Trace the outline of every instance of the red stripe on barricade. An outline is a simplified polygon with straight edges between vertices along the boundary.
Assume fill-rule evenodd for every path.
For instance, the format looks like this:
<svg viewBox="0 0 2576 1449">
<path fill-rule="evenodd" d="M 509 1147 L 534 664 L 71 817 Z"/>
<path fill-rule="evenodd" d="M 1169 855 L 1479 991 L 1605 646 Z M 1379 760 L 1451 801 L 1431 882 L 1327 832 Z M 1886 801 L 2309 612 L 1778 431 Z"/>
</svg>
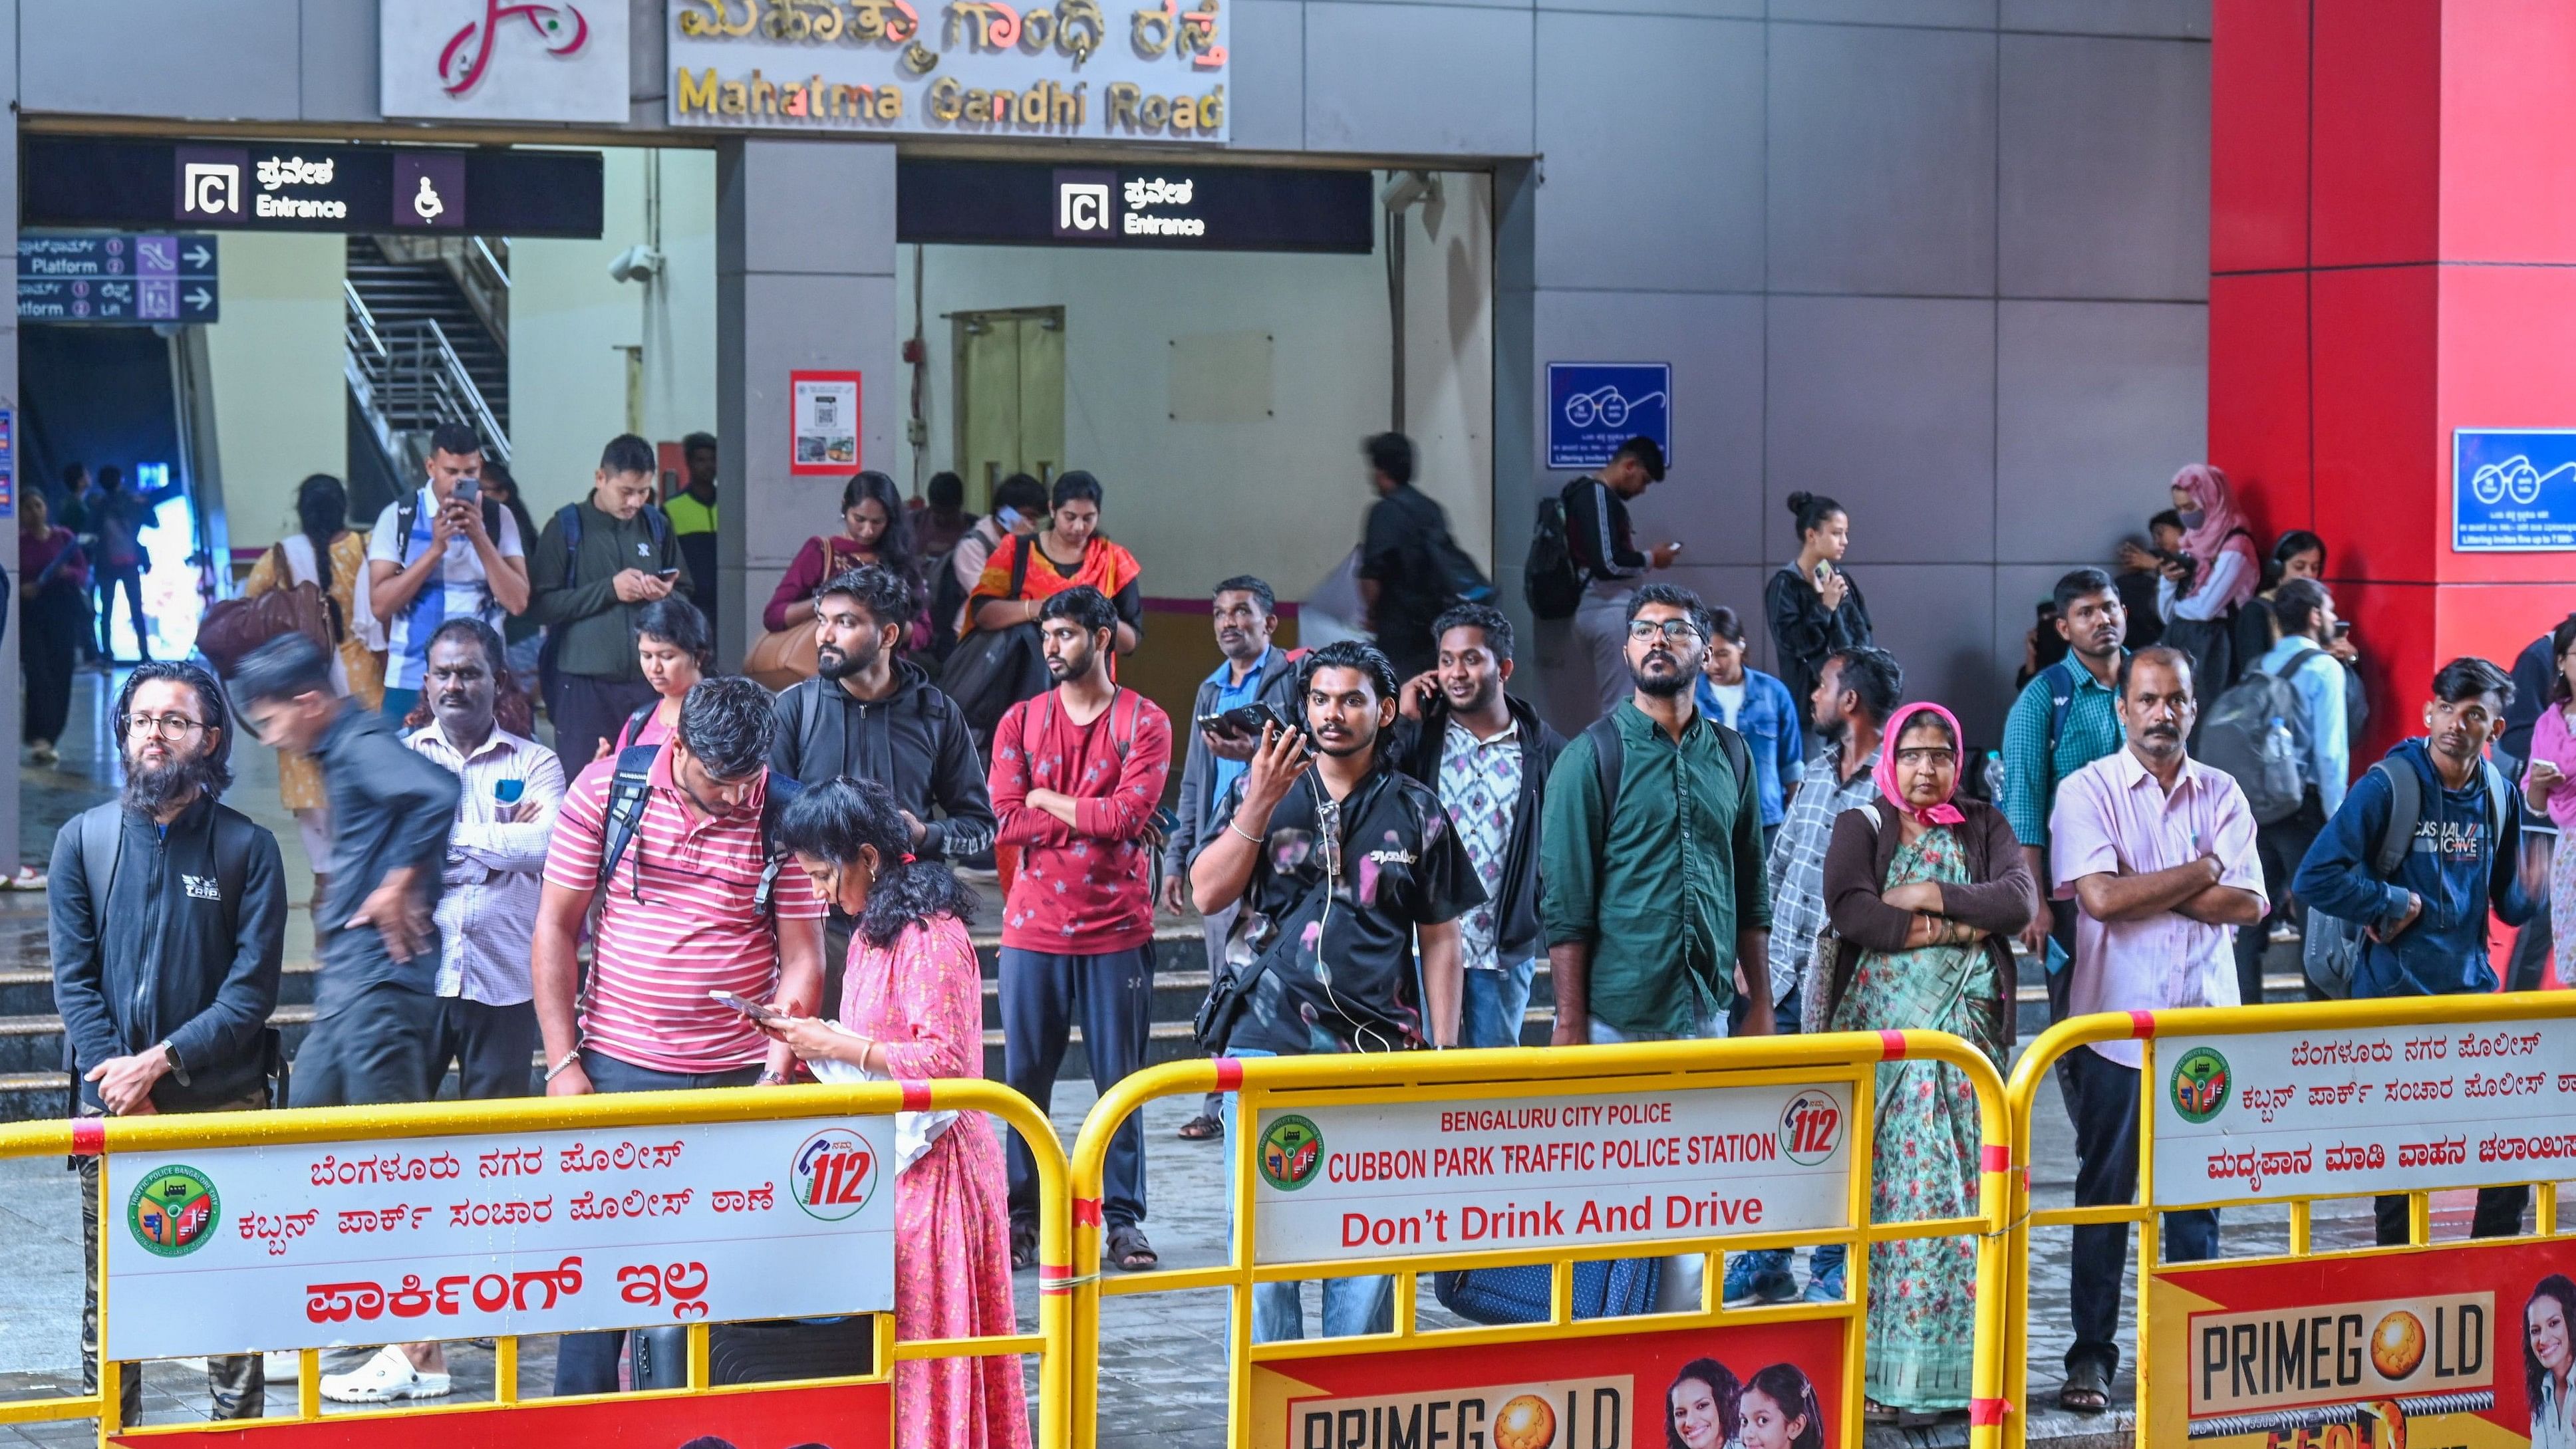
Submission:
<svg viewBox="0 0 2576 1449">
<path fill-rule="evenodd" d="M 2010 1148 L 2004 1145 L 1986 1144 L 1981 1146 L 1981 1172 L 2009 1172 L 2012 1166 Z"/>
<path fill-rule="evenodd" d="M 2001 1424 L 2009 1410 L 2009 1401 L 1995 1398 L 1977 1398 L 1971 1400 L 1969 1408 L 1969 1422 L 1971 1426 L 1989 1426 Z"/>
<path fill-rule="evenodd" d="M 1069 1278 L 1073 1276 L 1072 1266 L 1065 1264 L 1047 1264 L 1043 1263 L 1038 1266 L 1041 1280 Z"/>
<path fill-rule="evenodd" d="M 1243 1074 L 1242 1060 L 1231 1057 L 1216 1057 L 1213 1062 L 1216 1071 L 1217 1091 L 1230 1092 L 1239 1089 Z"/>
<path fill-rule="evenodd" d="M 104 1118 L 95 1116 L 76 1117 L 72 1120 L 73 1154 L 77 1156 L 103 1156 L 105 1144 Z"/>
<path fill-rule="evenodd" d="M 2155 1017 L 2152 1011 L 2130 1011 L 2132 1037 L 2143 1039 L 2153 1037 L 2155 1033 Z"/>
<path fill-rule="evenodd" d="M 931 1110 L 932 1090 L 928 1081 L 903 1080 L 898 1083 L 901 1090 L 901 1103 L 900 1110 L 908 1112 L 922 1112 Z"/>
<path fill-rule="evenodd" d="M 1896 1030 L 1881 1030 L 1877 1033 L 1881 1040 L 1883 1060 L 1897 1060 L 1905 1058 L 1908 1054 L 1907 1042 L 1903 1032 Z"/>
<path fill-rule="evenodd" d="M 1101 1199 L 1092 1198 L 1077 1198 L 1072 1203 L 1074 1221 L 1079 1225 L 1098 1227 L 1103 1223 Z"/>
</svg>

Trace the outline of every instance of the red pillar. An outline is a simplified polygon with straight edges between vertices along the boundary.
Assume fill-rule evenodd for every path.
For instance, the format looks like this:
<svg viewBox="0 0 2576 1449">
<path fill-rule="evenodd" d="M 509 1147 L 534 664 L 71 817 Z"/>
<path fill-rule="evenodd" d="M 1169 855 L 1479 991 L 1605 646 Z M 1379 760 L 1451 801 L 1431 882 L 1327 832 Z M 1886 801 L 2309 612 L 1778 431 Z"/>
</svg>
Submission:
<svg viewBox="0 0 2576 1449">
<path fill-rule="evenodd" d="M 2474 652 L 2503 663 L 2576 604 L 2576 554 L 2457 554 L 2449 548 L 2452 430 L 2456 427 L 2576 427 L 2576 124 L 2576 6 L 2561 0 L 2214 0 L 2209 424 L 2211 460 L 2237 482 L 2265 536 L 2305 525 L 2328 540 L 2330 585 L 2374 667 L 2369 757 L 2420 725 L 2431 674 L 2445 659 Z"/>
</svg>

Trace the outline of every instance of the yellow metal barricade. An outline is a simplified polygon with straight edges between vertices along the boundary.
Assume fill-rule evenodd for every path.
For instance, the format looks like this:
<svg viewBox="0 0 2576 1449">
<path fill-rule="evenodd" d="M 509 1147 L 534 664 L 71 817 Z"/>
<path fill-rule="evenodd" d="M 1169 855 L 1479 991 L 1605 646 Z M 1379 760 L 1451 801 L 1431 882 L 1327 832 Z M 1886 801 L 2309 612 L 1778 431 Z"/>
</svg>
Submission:
<svg viewBox="0 0 2576 1449">
<path fill-rule="evenodd" d="M 1051 1277 L 1061 1279 L 1069 1254 L 1065 1156 L 1050 1123 L 1024 1097 L 983 1079 L 662 1092 L 407 1105 L 81 1119 L 0 1126 L 0 1158 L 169 1154 L 200 1149 L 377 1143 L 453 1135 L 801 1120 L 930 1111 L 988 1112 L 1019 1132 L 1031 1146 L 1039 1173 L 1041 1254 Z M 453 1431 L 480 1436 L 495 1432 L 489 1413 L 515 1407 L 613 1404 L 888 1383 L 896 1362 L 942 1358 L 1039 1356 L 1041 1391 L 1029 1414 L 1039 1449 L 1064 1449 L 1070 1439 L 1069 1302 L 1053 1294 L 1040 1300 L 1037 1333 L 913 1342 L 897 1338 L 893 1313 L 876 1314 L 873 1371 L 856 1377 L 710 1387 L 708 1322 L 687 1324 L 687 1388 L 522 1401 L 518 1387 L 518 1337 L 495 1338 L 496 1397 L 492 1402 L 373 1408 L 360 1415 L 333 1415 L 330 1423 L 393 1427 L 388 1421 L 465 1417 Z M 98 1418 L 101 1439 L 241 1432 L 299 1443 L 322 1418 L 319 1349 L 301 1349 L 296 1412 L 259 1420 L 123 1428 L 117 1424 L 120 1366 L 103 1354 L 112 1312 L 106 1252 L 116 1223 L 114 1204 L 101 1202 L 98 1393 L 91 1395 L 0 1400 L 0 1424 Z"/>
<path fill-rule="evenodd" d="M 1073 1302 L 1074 1449 L 1098 1442 L 1101 1296 L 1229 1288 L 1229 1449 L 1402 1449 L 1423 1423 L 1383 1396 L 1346 1398 L 1324 1446 L 1311 1413 L 1302 1440 L 1283 1416 L 1302 1383 L 1265 1389 L 1255 1414 L 1255 1375 L 1367 1374 L 1369 1355 L 1395 1376 L 1446 1348 L 1476 1351 L 1483 1385 L 1532 1377 L 1511 1366 L 1540 1347 L 1567 1362 L 1649 1340 L 1677 1344 L 1656 1366 L 1691 1357 L 1689 1329 L 1712 1341 L 1759 1343 L 1812 1334 L 1835 1346 L 1840 1382 L 1815 1386 L 1821 1403 L 1838 1405 L 1836 1446 L 1860 1442 L 1870 1244 L 1910 1238 L 1975 1235 L 1979 1311 L 1975 1322 L 1971 1444 L 2000 1443 L 2008 1128 L 2000 1071 L 1970 1043 L 1944 1033 L 1891 1031 L 1591 1047 L 1232 1058 L 1165 1063 L 1118 1082 L 1088 1115 L 1072 1155 L 1074 1258 L 1069 1277 L 1050 1277 L 1042 1291 Z M 1397 1252 L 1332 1260 L 1256 1261 L 1256 1172 L 1323 1174 L 1324 1136 L 1376 1109 L 1531 1104 L 1735 1089 L 1847 1088 L 1850 1105 L 1841 1226 L 1777 1231 L 1703 1224 L 1651 1238 L 1466 1250 L 1380 1234 Z M 1226 1265 L 1103 1276 L 1101 1202 L 1108 1149 L 1117 1127 L 1150 1099 L 1237 1092 L 1240 1108 L 1230 1142 L 1231 1249 Z M 1962 1071 L 1978 1095 L 1981 1143 L 1976 1215 L 1907 1223 L 1871 1223 L 1872 1153 L 1877 1068 L 1902 1059 L 1940 1062 Z M 1253 1284 L 1392 1274 L 1393 1332 L 1327 1339 L 1253 1343 Z M 1552 1282 L 1546 1322 L 1424 1331 L 1416 1325 L 1416 1273 L 1545 1262 Z M 1570 1306 L 1576 1262 L 1679 1255 L 1701 1258 L 1703 1300 L 1684 1311 L 1575 1320 Z M 1850 1245 L 1845 1301 L 1725 1310 L 1720 1289 L 1725 1254 L 1831 1243 Z M 1568 1394 L 1562 1421 L 1547 1395 L 1512 1397 L 1493 1423 L 1492 1449 L 1607 1449 L 1596 1398 L 1591 1440 L 1577 1432 L 1584 1403 Z M 1447 1442 L 1436 1403 L 1424 1449 Z M 1720 1187 L 1729 1169 L 1714 1166 L 1697 1182 Z M 1555 1367 L 1538 1377 L 1565 1381 L 1577 1370 Z"/>
<path fill-rule="evenodd" d="M 2008 1085 L 2012 1160 L 2027 1169 L 2040 1088 L 2061 1059 L 2094 1043 L 2135 1040 L 2142 1048 L 2135 1203 L 2034 1210 L 2026 1170 L 2014 1173 L 2008 1297 L 2007 1446 L 2028 1442 L 2031 1230 L 2038 1227 L 2154 1223 L 2166 1210 L 2286 1207 L 2288 1252 L 2166 1265 L 2157 1231 L 2137 1233 L 2137 1443 L 2181 1442 L 2176 1426 L 2228 1391 L 2260 1411 L 2188 1418 L 2193 1443 L 2372 1448 L 2405 1442 L 2405 1402 L 2508 1418 L 2520 1385 L 2489 1384 L 2486 1410 L 2462 1410 L 2439 1394 L 2409 1399 L 2444 1376 L 2441 1303 L 2421 1312 L 2398 1300 L 2426 1279 L 2432 1192 L 2532 1185 L 2540 1240 L 2556 1236 L 2555 1178 L 2576 1175 L 2576 1132 L 2534 1139 L 2513 1133 L 2514 1117 L 2548 1096 L 2576 1112 L 2576 1054 L 2540 1025 L 2576 1018 L 2576 992 L 2261 1005 L 2085 1015 L 2059 1023 L 2037 1039 L 2016 1065 Z M 2430 1189 L 2390 1180 L 2404 1156 L 2379 1152 L 2363 1130 L 2299 1127 L 2302 1111 L 2405 1115 L 2395 1104 L 2436 1096 L 2456 1107 L 2452 1163 L 2470 1162 L 2465 1142 L 2482 1134 L 2492 1165 Z M 2189 1120 L 2231 1125 L 2227 1109 L 2249 1112 L 2242 1135 L 2207 1155 L 2202 1180 L 2242 1180 L 2241 1196 L 2157 1190 L 2158 1109 L 2168 1094 Z M 2310 1227 L 2316 1202 L 2387 1195 L 2409 1200 L 2407 1245 L 2315 1251 Z M 2265 1307 L 2229 1312 L 2191 1295 L 2211 1352 L 2180 1363 L 2165 1348 L 2186 1329 L 2158 1319 L 2157 1300 L 2226 1272 L 2303 1281 L 2262 1284 Z M 2344 1293 L 2329 1318 L 2336 1339 L 2292 1342 L 2302 1292 Z M 2533 1244 L 2525 1237 L 2441 1246 L 2444 1254 Z M 2238 1049 L 2234 1063 L 2210 1039 L 2265 1038 Z M 2262 1192 L 2266 1174 L 2302 1182 L 2301 1190 Z M 2307 1075 L 2273 1069 L 2273 1055 L 2317 1067 Z M 2477 1311 L 2512 1317 L 2521 1306 L 2494 1303 Z M 2320 1169 L 2334 1180 L 2326 1190 L 2305 1190 Z M 2296 1148 L 2283 1135 L 2306 1132 Z"/>
</svg>

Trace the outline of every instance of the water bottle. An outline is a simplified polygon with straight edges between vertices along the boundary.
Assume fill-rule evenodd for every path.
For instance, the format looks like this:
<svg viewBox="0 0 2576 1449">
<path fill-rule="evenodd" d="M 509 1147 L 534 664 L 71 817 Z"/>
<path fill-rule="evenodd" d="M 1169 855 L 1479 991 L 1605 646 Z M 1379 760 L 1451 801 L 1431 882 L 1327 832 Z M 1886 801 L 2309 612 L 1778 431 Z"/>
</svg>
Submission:
<svg viewBox="0 0 2576 1449">
<path fill-rule="evenodd" d="M 1988 750 L 1983 767 L 1982 779 L 1989 803 L 2000 802 L 2004 794 L 2007 777 L 2007 768 L 1999 750 Z"/>
</svg>

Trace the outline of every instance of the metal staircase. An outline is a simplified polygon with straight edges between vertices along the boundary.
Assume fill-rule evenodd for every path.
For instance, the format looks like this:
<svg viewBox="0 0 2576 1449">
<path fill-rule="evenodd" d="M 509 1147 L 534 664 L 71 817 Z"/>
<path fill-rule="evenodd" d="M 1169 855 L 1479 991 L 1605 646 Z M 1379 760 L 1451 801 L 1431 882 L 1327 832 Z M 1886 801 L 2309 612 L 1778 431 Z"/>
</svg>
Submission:
<svg viewBox="0 0 2576 1449">
<path fill-rule="evenodd" d="M 480 237 L 430 242 L 354 235 L 347 238 L 345 296 L 345 367 L 354 421 L 362 422 L 391 478 L 416 478 L 429 433 L 443 423 L 460 422 L 475 428 L 493 458 L 509 459 L 506 242 L 497 248 Z"/>
</svg>

